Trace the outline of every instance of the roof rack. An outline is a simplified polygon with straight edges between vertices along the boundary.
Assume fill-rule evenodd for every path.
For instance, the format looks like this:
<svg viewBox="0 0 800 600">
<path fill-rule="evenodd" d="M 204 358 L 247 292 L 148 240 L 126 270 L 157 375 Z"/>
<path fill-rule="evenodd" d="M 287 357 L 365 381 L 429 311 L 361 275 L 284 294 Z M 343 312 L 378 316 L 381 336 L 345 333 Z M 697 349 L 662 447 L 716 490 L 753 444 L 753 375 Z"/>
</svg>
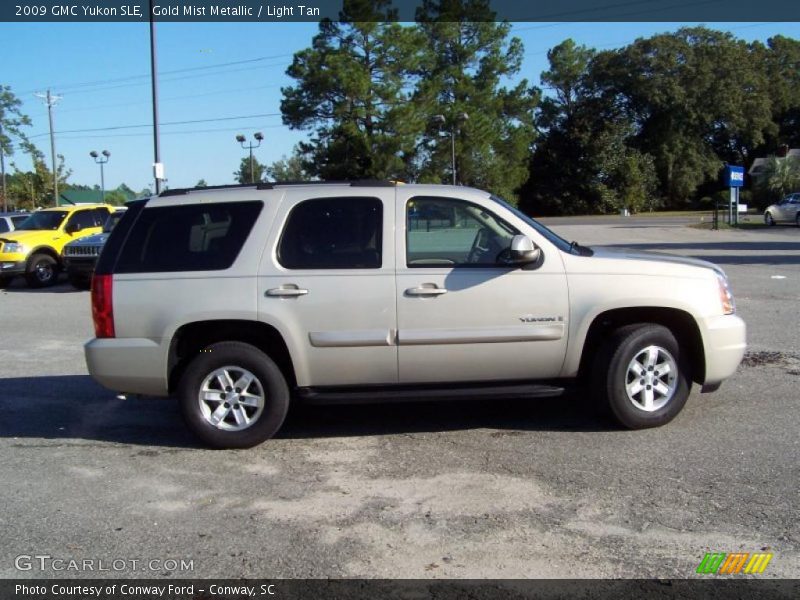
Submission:
<svg viewBox="0 0 800 600">
<path fill-rule="evenodd" d="M 277 187 L 288 186 L 317 185 L 348 185 L 352 187 L 395 187 L 399 182 L 384 180 L 336 180 L 334 181 L 286 181 L 223 185 L 188 188 L 181 188 L 169 189 L 159 194 L 160 197 L 183 195 L 193 192 L 212 190 L 235 189 L 244 189 L 251 188 L 259 190 L 266 190 L 273 189 Z"/>
</svg>

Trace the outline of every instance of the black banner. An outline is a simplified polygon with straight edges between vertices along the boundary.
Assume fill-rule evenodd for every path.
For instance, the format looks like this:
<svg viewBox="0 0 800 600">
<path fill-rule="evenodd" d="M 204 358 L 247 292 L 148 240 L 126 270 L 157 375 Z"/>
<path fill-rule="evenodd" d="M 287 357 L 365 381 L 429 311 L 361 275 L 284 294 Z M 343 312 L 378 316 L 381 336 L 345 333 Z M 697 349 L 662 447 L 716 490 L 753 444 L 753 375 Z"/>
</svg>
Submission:
<svg viewBox="0 0 800 600">
<path fill-rule="evenodd" d="M 334 600 L 364 599 L 375 600 L 427 599 L 444 600 L 517 600 L 528 599 L 551 600 L 571 598 L 621 600 L 712 599 L 741 600 L 778 599 L 794 600 L 800 596 L 800 582 L 796 580 L 735 579 L 711 577 L 706 579 L 686 580 L 353 580 L 116 580 L 110 579 L 86 580 L 0 580 L 0 598 L 7 600 L 240 600 L 251 598 L 283 600 L 317 599 Z"/>
<path fill-rule="evenodd" d="M 421 11 L 423 0 L 393 0 L 389 7 L 381 7 L 379 13 L 374 12 L 369 3 L 346 0 L 286 0 L 282 2 L 270 0 L 115 0 L 4 0 L 0 5 L 0 22 L 147 22 L 151 17 L 157 21 L 190 22 L 264 22 L 338 20 L 345 9 L 351 20 L 368 21 L 460 20 L 530 22 L 616 22 L 687 22 L 800 21 L 800 3 L 795 0 L 695 0 L 513 0 L 464 0 L 460 3 L 442 2 L 447 8 L 443 14 L 434 15 Z"/>
</svg>

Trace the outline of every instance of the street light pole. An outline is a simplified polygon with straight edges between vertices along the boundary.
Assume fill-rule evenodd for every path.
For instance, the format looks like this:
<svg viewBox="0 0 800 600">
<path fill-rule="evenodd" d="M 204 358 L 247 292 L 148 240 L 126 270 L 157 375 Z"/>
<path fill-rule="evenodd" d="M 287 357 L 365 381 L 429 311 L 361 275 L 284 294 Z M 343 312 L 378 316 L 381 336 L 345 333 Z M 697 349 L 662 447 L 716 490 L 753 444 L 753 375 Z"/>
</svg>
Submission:
<svg viewBox="0 0 800 600">
<path fill-rule="evenodd" d="M 157 196 L 161 191 L 161 182 L 164 177 L 164 170 L 161 162 L 160 149 L 160 138 L 159 121 L 158 98 L 157 57 L 157 45 L 155 24 L 153 12 L 153 0 L 149 0 L 149 6 L 150 12 L 149 17 L 150 39 L 151 77 L 152 104 L 153 122 L 154 148 L 154 165 L 155 193 Z"/>
<path fill-rule="evenodd" d="M 104 173 L 104 166 L 108 161 L 110 156 L 110 152 L 106 150 L 102 150 L 102 155 L 106 159 L 101 158 L 99 154 L 95 151 L 90 151 L 90 156 L 94 159 L 96 163 L 100 165 L 101 181 L 101 198 L 102 202 L 105 202 L 105 196 Z"/>
<path fill-rule="evenodd" d="M 451 140 L 451 159 L 452 181 L 452 185 L 457 185 L 456 156 L 456 137 L 458 133 L 458 123 L 467 121 L 470 117 L 465 111 L 456 115 L 451 124 L 450 132 Z M 446 116 L 439 114 L 432 117 L 432 121 L 439 124 L 443 129 L 447 121 Z"/>
<path fill-rule="evenodd" d="M 253 149 L 259 147 L 264 138 L 262 132 L 256 132 L 253 137 L 258 143 L 254 145 L 252 141 L 245 145 L 246 137 L 241 134 L 236 135 L 236 139 L 244 149 L 249 149 L 250 183 L 255 183 L 254 166 Z"/>
</svg>

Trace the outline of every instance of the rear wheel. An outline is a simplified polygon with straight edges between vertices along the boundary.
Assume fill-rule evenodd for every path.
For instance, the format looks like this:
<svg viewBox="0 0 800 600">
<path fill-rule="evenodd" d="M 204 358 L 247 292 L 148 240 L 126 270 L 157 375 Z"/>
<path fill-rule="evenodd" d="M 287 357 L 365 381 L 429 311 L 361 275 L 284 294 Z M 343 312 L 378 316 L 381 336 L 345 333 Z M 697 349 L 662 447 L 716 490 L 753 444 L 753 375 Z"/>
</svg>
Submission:
<svg viewBox="0 0 800 600">
<path fill-rule="evenodd" d="M 625 326 L 617 330 L 603 347 L 595 362 L 593 376 L 593 387 L 619 424 L 631 429 L 639 429 L 659 426 L 668 423 L 680 412 L 687 401 L 691 385 L 689 365 L 674 336 L 669 329 L 660 325 L 644 323 Z"/>
<path fill-rule="evenodd" d="M 286 380 L 278 366 L 264 353 L 254 346 L 240 342 L 220 342 L 204 348 L 188 366 L 179 383 L 179 399 L 183 417 L 189 429 L 208 445 L 217 448 L 249 448 L 271 438 L 281 427 L 289 407 L 290 395 Z"/>
<path fill-rule="evenodd" d="M 766 212 L 764 218 L 766 225 L 770 226 L 774 226 L 776 224 L 773 217 L 770 212 Z"/>
<path fill-rule="evenodd" d="M 35 254 L 29 259 L 26 270 L 26 280 L 29 286 L 35 288 L 47 287 L 55 284 L 58 276 L 58 263 L 52 256 L 45 254 Z"/>
</svg>

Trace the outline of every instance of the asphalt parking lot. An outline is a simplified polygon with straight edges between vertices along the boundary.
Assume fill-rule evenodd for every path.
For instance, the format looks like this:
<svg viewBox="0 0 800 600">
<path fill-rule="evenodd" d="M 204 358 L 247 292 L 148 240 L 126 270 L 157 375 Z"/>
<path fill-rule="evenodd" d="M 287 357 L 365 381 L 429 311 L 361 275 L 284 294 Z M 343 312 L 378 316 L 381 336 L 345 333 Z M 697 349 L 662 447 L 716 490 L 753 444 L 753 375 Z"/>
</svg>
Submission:
<svg viewBox="0 0 800 600">
<path fill-rule="evenodd" d="M 248 451 L 212 451 L 201 448 L 185 430 L 174 401 L 117 398 L 87 377 L 81 345 L 92 333 L 88 292 L 73 291 L 66 283 L 43 291 L 29 291 L 18 282 L 0 293 L 0 482 L 0 577 L 111 576 L 238 577 L 475 577 L 690 577 L 706 552 L 771 552 L 775 555 L 762 577 L 800 578 L 800 326 L 800 230 L 793 227 L 714 232 L 689 228 L 682 223 L 618 219 L 604 223 L 560 220 L 553 226 L 562 236 L 588 244 L 611 244 L 705 258 L 721 264 L 731 279 L 739 310 L 748 325 L 750 350 L 740 371 L 715 394 L 700 395 L 696 386 L 683 413 L 664 429 L 624 432 L 584 410 L 579 398 L 505 402 L 294 408 L 279 438 Z M 60 559 L 128 560 L 120 572 L 17 571 L 14 560 L 21 555 L 47 555 Z M 192 570 L 140 569 L 129 565 L 152 560 L 192 560 Z"/>
</svg>

